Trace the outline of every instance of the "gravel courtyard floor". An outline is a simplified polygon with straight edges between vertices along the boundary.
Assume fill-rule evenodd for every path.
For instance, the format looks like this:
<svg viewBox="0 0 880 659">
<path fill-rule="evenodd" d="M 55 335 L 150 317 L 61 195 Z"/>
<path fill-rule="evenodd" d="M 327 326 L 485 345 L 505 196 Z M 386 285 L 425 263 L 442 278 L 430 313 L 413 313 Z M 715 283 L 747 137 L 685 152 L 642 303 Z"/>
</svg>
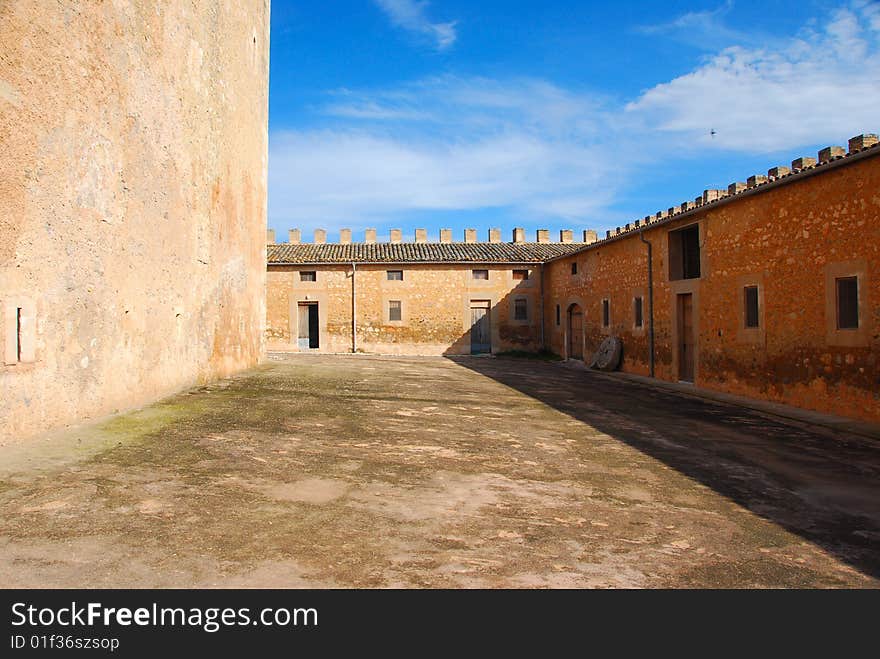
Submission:
<svg viewBox="0 0 880 659">
<path fill-rule="evenodd" d="M 268 363 L 238 377 L 186 392 L 134 413 L 33 441 L 0 447 L 0 586 L 22 587 L 880 587 L 880 442 L 771 418 L 746 409 L 689 397 L 552 363 L 506 358 L 408 358 L 272 355 Z"/>
</svg>

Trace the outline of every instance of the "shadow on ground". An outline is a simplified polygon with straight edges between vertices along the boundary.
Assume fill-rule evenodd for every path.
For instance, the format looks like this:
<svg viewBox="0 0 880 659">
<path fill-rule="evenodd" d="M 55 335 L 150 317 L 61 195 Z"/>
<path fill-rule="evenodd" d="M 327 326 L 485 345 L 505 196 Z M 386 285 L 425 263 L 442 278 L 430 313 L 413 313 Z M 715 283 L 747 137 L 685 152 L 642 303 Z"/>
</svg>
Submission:
<svg viewBox="0 0 880 659">
<path fill-rule="evenodd" d="M 798 535 L 873 578 L 880 578 L 880 446 L 876 441 L 777 419 L 745 408 L 669 392 L 599 374 L 570 363 L 551 364 L 525 359 L 450 358 L 460 365 L 514 389 L 576 419 L 660 461 L 750 511 Z"/>
</svg>

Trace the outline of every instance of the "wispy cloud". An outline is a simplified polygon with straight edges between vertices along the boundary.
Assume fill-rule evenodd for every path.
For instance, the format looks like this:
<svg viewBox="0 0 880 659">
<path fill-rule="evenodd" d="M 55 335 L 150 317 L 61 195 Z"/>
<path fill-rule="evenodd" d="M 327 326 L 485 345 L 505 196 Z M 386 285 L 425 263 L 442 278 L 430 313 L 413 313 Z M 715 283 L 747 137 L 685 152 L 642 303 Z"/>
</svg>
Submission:
<svg viewBox="0 0 880 659">
<path fill-rule="evenodd" d="M 654 129 L 666 133 L 677 133 L 699 145 L 748 152 L 772 151 L 828 139 L 837 139 L 850 130 L 876 126 L 880 104 L 880 28 L 875 4 L 856 3 L 849 7 L 834 11 L 821 27 L 804 33 L 803 37 L 780 41 L 775 47 L 751 48 L 736 46 L 725 49 L 692 72 L 650 89 L 626 108 L 629 115 L 649 121 Z"/>
<path fill-rule="evenodd" d="M 615 186 L 604 179 L 616 168 L 597 132 L 603 110 L 592 95 L 577 95 L 540 80 L 522 79 L 506 81 L 445 76 L 374 94 L 345 94 L 348 106 L 332 103 L 326 110 L 332 117 L 357 115 L 357 122 L 340 126 L 333 122 L 322 130 L 274 133 L 271 148 L 272 215 L 309 227 L 314 222 L 345 221 L 355 226 L 402 213 L 426 210 L 461 210 L 502 207 L 532 216 L 578 218 L 596 213 L 608 204 Z"/>
<path fill-rule="evenodd" d="M 273 132 L 270 148 L 271 221 L 280 227 L 298 225 L 304 228 L 342 222 L 355 228 L 421 212 L 451 212 L 498 208 L 508 215 L 534 222 L 557 220 L 601 228 L 623 220 L 612 212 L 621 196 L 639 187 L 640 172 L 682 158 L 794 151 L 800 147 L 877 129 L 880 103 L 880 16 L 875 3 L 857 2 L 828 15 L 798 36 L 753 47 L 738 45 L 721 50 L 686 75 L 659 84 L 631 100 L 608 97 L 589 89 L 568 89 L 541 79 L 438 76 L 388 89 L 334 91 L 320 111 L 314 129 Z"/>
<path fill-rule="evenodd" d="M 756 43 L 761 39 L 761 35 L 732 28 L 726 24 L 725 17 L 735 8 L 732 0 L 728 1 L 716 9 L 685 13 L 667 22 L 653 25 L 640 25 L 635 28 L 636 32 L 661 38 L 675 40 L 705 50 L 717 50 L 733 44 L 744 45 Z"/>
<path fill-rule="evenodd" d="M 432 22 L 427 16 L 428 1 L 424 0 L 373 0 L 386 13 L 394 25 L 428 40 L 440 51 L 453 45 L 457 38 L 455 22 Z"/>
</svg>

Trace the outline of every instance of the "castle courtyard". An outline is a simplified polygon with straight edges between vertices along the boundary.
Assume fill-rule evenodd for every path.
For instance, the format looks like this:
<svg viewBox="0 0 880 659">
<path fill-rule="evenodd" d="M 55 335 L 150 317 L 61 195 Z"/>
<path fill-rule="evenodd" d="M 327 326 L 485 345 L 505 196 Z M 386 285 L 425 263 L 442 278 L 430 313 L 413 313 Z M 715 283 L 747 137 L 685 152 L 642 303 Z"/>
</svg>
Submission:
<svg viewBox="0 0 880 659">
<path fill-rule="evenodd" d="M 880 587 L 880 443 L 875 439 L 799 422 L 537 359 L 272 355 L 266 363 L 232 378 L 187 391 L 140 410 L 34 440 L 0 446 L 0 583 L 13 587 Z"/>
</svg>

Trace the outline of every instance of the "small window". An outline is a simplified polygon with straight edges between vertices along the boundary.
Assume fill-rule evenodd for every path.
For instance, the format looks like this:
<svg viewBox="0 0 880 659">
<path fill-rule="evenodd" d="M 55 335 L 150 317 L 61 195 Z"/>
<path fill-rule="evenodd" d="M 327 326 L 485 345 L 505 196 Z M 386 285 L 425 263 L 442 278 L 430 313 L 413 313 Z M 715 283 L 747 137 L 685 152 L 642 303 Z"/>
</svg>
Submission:
<svg viewBox="0 0 880 659">
<path fill-rule="evenodd" d="M 16 308 L 16 359 L 18 362 L 22 362 L 22 308 Z"/>
<path fill-rule="evenodd" d="M 514 320 L 528 320 L 528 313 L 527 300 L 524 298 L 518 298 L 514 300 Z"/>
<path fill-rule="evenodd" d="M 30 363 L 35 361 L 34 348 L 35 338 L 34 334 L 35 330 L 34 310 L 32 303 L 15 300 L 10 300 L 4 304 L 2 309 L 4 326 L 0 328 L 6 339 L 2 346 L 2 360 L 0 364 L 9 365 L 15 365 L 21 363 Z"/>
<path fill-rule="evenodd" d="M 300 271 L 300 281 L 305 282 L 316 282 L 316 271 Z"/>
<path fill-rule="evenodd" d="M 603 327 L 609 327 L 610 323 L 610 301 L 607 299 L 602 299 L 602 323 Z"/>
<path fill-rule="evenodd" d="M 633 301 L 634 325 L 635 328 L 643 328 L 643 298 L 640 296 L 636 296 Z"/>
<path fill-rule="evenodd" d="M 699 230 L 699 226 L 695 224 L 679 230 L 669 232 L 669 280 L 693 279 L 701 277 Z"/>
<path fill-rule="evenodd" d="M 392 281 L 403 281 L 403 270 L 387 270 L 387 280 Z"/>
<path fill-rule="evenodd" d="M 529 279 L 529 271 L 526 269 L 518 269 L 512 271 L 513 280 L 521 281 Z"/>
<path fill-rule="evenodd" d="M 578 272 L 578 266 L 576 261 L 571 263 L 571 275 L 576 275 Z"/>
<path fill-rule="evenodd" d="M 472 271 L 472 275 L 473 279 L 478 280 L 489 280 L 489 271 L 486 269 L 476 269 Z"/>
<path fill-rule="evenodd" d="M 858 278 L 854 276 L 836 279 L 837 313 L 837 329 L 859 329 L 858 291 Z"/>
<path fill-rule="evenodd" d="M 759 328 L 759 307 L 758 286 L 746 286 L 744 289 L 744 312 L 745 328 Z"/>
<path fill-rule="evenodd" d="M 402 321 L 401 301 L 397 300 L 389 301 L 389 321 Z"/>
<path fill-rule="evenodd" d="M 556 326 L 560 326 L 561 322 L 561 312 L 560 305 L 556 304 Z"/>
</svg>

